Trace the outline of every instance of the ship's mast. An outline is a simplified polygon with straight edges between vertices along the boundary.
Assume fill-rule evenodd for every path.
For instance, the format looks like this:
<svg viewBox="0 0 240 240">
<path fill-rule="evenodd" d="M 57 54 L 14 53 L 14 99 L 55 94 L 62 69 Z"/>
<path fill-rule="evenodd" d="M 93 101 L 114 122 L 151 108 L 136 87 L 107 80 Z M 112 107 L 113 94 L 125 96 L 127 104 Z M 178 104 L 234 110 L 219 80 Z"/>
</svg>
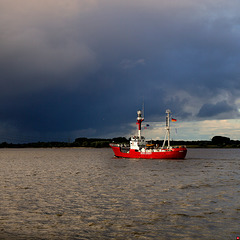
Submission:
<svg viewBox="0 0 240 240">
<path fill-rule="evenodd" d="M 166 114 L 166 132 L 164 141 L 162 147 L 166 146 L 165 145 L 166 139 L 168 139 L 168 149 L 170 146 L 170 114 L 171 112 L 168 108 L 166 111 L 167 116 Z"/>
<path fill-rule="evenodd" d="M 138 136 L 140 140 L 141 138 L 141 124 L 143 120 L 144 122 L 144 117 L 142 117 L 142 111 L 138 110 L 140 111 L 137 111 L 137 120 L 136 124 L 138 125 Z"/>
</svg>

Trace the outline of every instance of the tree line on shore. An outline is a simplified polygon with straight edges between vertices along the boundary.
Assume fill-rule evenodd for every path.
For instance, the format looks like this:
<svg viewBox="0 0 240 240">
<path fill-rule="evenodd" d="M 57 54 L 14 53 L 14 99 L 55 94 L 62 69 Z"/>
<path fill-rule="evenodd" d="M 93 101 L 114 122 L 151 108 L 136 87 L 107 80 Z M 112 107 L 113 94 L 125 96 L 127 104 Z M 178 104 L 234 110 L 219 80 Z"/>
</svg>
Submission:
<svg viewBox="0 0 240 240">
<path fill-rule="evenodd" d="M 109 139 L 94 138 L 90 138 L 80 137 L 81 138 L 76 138 L 74 142 L 57 142 L 59 141 L 51 142 L 41 142 L 25 143 L 21 143 L 17 144 L 4 142 L 0 143 L 0 148 L 53 148 L 74 147 L 85 147 L 102 148 L 109 147 L 109 143 L 113 142 L 115 143 L 119 143 L 128 145 L 130 139 L 124 137 L 120 137 Z M 215 136 L 210 140 L 187 141 L 171 141 L 171 145 L 174 146 L 184 145 L 190 148 L 240 148 L 240 140 L 231 140 L 230 138 L 221 136 Z M 154 144 L 158 144 L 160 147 L 163 143 L 163 140 L 151 140 L 150 143 Z"/>
</svg>

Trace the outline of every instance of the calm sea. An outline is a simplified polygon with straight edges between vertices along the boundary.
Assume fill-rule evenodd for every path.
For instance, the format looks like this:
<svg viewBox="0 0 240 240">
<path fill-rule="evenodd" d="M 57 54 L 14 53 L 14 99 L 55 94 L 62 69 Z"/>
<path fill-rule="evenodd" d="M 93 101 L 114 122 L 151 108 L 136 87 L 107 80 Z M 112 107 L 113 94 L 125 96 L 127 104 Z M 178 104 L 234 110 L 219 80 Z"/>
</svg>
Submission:
<svg viewBox="0 0 240 240">
<path fill-rule="evenodd" d="M 240 149 L 189 149 L 186 160 L 153 160 L 115 159 L 111 149 L 68 148 L 70 149 L 0 149 L 0 178 L 1 182 L 0 195 L 0 239 L 12 240 L 45 239 L 92 239 L 117 239 L 121 240 L 132 239 L 157 239 L 161 240 L 178 239 L 235 240 L 240 233 Z"/>
</svg>

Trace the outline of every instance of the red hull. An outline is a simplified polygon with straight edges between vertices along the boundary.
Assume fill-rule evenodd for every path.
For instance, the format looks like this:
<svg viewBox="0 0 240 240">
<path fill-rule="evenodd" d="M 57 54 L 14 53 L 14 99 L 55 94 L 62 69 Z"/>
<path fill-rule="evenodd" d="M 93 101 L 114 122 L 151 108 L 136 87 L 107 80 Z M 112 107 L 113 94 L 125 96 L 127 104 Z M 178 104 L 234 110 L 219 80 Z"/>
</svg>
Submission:
<svg viewBox="0 0 240 240">
<path fill-rule="evenodd" d="M 127 152 L 122 152 L 120 147 L 115 144 L 110 144 L 110 145 L 113 150 L 116 157 L 125 158 L 135 158 L 140 159 L 138 158 L 145 159 L 184 159 L 187 153 L 187 151 L 186 147 L 174 147 L 170 149 L 166 149 L 162 151 L 158 152 L 142 152 L 132 149 L 131 149 Z"/>
</svg>

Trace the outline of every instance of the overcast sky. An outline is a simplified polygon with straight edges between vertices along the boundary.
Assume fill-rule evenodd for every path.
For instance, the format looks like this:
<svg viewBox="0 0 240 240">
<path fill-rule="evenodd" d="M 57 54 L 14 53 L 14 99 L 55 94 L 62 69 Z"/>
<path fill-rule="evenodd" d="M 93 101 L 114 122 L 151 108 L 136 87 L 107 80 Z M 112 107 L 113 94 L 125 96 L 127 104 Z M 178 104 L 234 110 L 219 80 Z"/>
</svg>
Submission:
<svg viewBox="0 0 240 240">
<path fill-rule="evenodd" d="M 163 138 L 162 133 L 158 128 L 164 123 L 165 110 L 170 108 L 177 121 L 173 126 L 176 139 L 194 140 L 209 139 L 220 134 L 235 139 L 240 139 L 239 129 L 240 87 L 240 0 L 204 0 L 200 1 L 188 0 L 44 0 L 0 0 L 0 141 L 14 142 L 48 140 L 73 140 L 77 137 L 109 137 L 128 136 L 135 131 L 136 111 L 141 108 L 144 98 L 145 106 L 145 121 L 152 127 L 144 132 L 150 138 Z"/>
</svg>

